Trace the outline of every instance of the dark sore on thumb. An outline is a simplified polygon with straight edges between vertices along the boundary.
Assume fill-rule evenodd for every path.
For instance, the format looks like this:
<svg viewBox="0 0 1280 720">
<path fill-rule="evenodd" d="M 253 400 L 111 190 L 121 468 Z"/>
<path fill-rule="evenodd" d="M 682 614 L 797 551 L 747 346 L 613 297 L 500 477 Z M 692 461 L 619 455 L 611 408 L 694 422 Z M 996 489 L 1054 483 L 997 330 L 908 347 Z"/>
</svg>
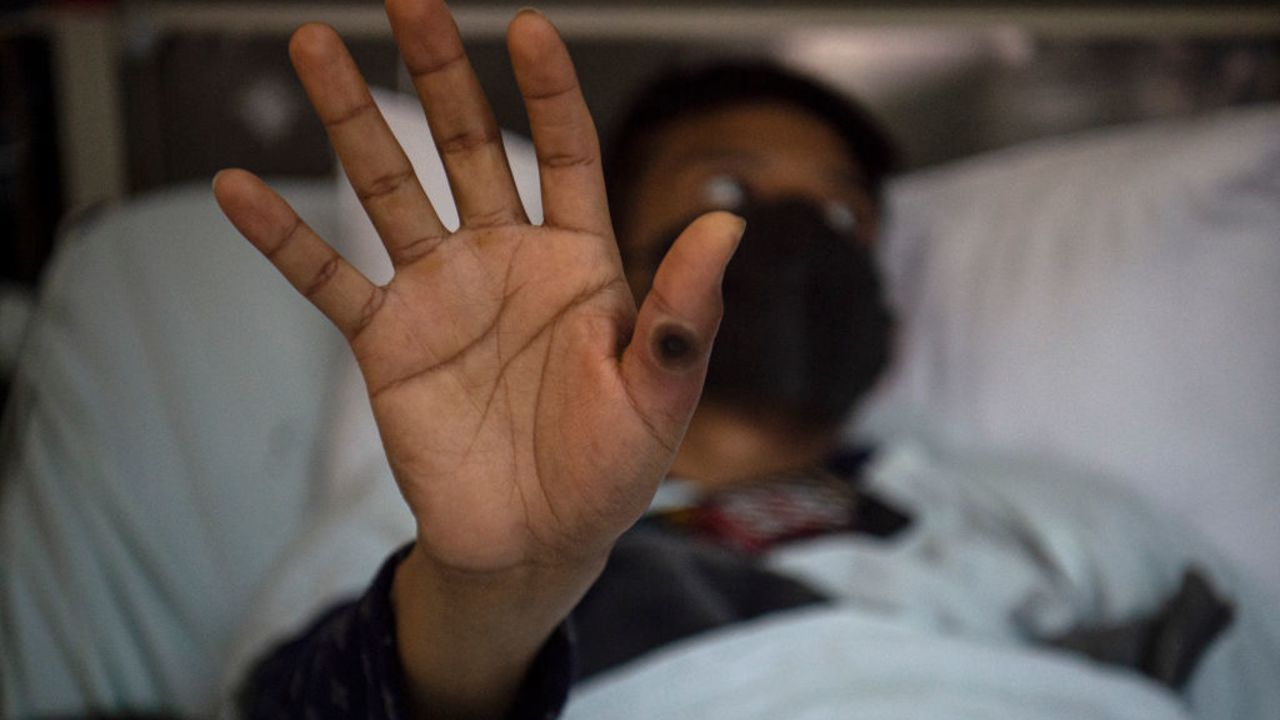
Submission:
<svg viewBox="0 0 1280 720">
<path fill-rule="evenodd" d="M 684 369 L 696 363 L 699 356 L 697 340 L 693 333 L 686 329 L 673 324 L 663 324 L 656 329 L 652 336 L 652 343 L 653 355 L 661 366 L 674 370 Z"/>
</svg>

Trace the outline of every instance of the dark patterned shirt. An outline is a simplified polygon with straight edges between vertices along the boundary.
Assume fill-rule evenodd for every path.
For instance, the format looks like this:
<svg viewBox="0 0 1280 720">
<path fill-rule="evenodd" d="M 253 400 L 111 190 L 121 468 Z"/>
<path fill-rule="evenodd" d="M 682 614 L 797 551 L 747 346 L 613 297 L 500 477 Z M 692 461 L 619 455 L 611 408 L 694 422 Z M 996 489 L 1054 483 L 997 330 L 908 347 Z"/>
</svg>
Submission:
<svg viewBox="0 0 1280 720">
<path fill-rule="evenodd" d="M 887 536 L 906 526 L 910 518 L 854 488 L 865 454 L 842 454 L 811 474 L 850 492 L 847 504 L 828 502 L 833 486 L 799 486 L 803 499 L 792 493 L 759 492 L 758 486 L 747 485 L 731 499 L 719 494 L 691 512 L 651 516 L 620 537 L 600 578 L 537 656 L 508 716 L 512 720 L 537 720 L 559 716 L 573 682 L 619 665 L 673 641 L 770 613 L 823 601 L 823 595 L 797 581 L 765 569 L 757 552 L 766 538 L 762 526 L 749 520 L 764 512 L 791 518 L 781 532 L 768 533 L 770 542 L 812 536 L 814 520 L 822 520 L 821 532 L 857 532 Z M 390 593 L 396 566 L 409 550 L 406 546 L 388 559 L 363 597 L 331 609 L 296 638 L 277 647 L 253 669 L 239 696 L 242 716 L 251 720 L 281 718 L 403 718 L 408 712 L 404 674 L 399 662 Z M 841 506 L 847 514 L 833 520 L 828 508 L 816 515 L 790 516 L 778 503 L 797 510 L 817 497 L 823 506 Z M 790 483 L 778 477 L 775 488 Z"/>
</svg>

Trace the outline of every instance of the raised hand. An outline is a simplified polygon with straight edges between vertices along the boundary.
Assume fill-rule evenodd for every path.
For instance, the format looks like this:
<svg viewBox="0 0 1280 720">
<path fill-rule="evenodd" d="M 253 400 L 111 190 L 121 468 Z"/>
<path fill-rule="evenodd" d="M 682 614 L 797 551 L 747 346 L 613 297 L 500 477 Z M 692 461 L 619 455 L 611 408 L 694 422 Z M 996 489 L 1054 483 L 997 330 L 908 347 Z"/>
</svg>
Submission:
<svg viewBox="0 0 1280 720">
<path fill-rule="evenodd" d="M 513 609 L 502 593 L 520 591 L 527 629 L 496 627 L 525 659 L 594 579 L 612 543 L 643 511 L 673 458 L 697 399 L 720 313 L 719 279 L 743 229 L 740 220 L 719 212 L 694 221 L 670 251 L 638 313 L 625 283 L 606 205 L 597 138 L 566 50 L 552 26 L 536 12 L 523 12 L 510 23 L 508 43 L 518 84 L 525 99 L 540 167 L 545 223 L 530 226 L 518 199 L 493 117 L 463 50 L 455 25 L 440 0 L 388 0 L 388 15 L 443 159 L 462 225 L 451 234 L 440 222 L 338 36 L 326 26 L 308 25 L 296 32 L 289 48 L 295 68 L 396 268 L 387 286 L 374 286 L 312 231 L 279 196 L 247 171 L 223 171 L 215 181 L 216 198 L 231 221 L 347 338 L 363 372 L 390 465 L 419 528 L 406 581 L 397 580 L 397 612 L 428 606 L 416 620 L 397 618 L 402 630 L 426 633 L 445 644 L 457 640 L 430 623 L 446 617 L 474 632 L 488 632 L 484 619 Z M 411 677 L 421 649 L 430 686 L 433 648 L 409 648 L 401 645 Z M 429 696 L 457 689 L 427 687 Z"/>
</svg>

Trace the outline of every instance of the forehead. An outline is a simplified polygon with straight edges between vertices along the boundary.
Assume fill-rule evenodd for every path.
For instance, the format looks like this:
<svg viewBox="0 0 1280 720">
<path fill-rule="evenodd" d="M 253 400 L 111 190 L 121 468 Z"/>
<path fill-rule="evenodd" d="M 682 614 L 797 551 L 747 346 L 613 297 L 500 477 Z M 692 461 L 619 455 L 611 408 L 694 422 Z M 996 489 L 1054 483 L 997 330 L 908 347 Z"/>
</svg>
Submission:
<svg viewBox="0 0 1280 720">
<path fill-rule="evenodd" d="M 843 180 L 858 180 L 861 174 L 844 140 L 828 122 L 815 114 L 801 108 L 780 102 L 761 101 L 728 106 L 678 119 L 658 132 L 649 142 L 650 158 L 648 170 L 660 176 L 701 164 L 717 164 L 739 160 L 745 163 L 804 166 L 809 172 L 828 173 Z"/>
</svg>

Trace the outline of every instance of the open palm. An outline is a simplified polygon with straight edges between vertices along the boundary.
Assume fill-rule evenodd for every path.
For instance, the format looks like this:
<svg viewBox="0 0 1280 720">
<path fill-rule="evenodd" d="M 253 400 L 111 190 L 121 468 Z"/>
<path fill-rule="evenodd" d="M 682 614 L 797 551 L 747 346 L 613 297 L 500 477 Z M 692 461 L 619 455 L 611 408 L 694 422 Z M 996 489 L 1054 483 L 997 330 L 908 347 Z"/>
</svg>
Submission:
<svg viewBox="0 0 1280 720">
<path fill-rule="evenodd" d="M 362 369 L 386 452 L 401 491 L 418 522 L 418 545 L 441 565 L 475 572 L 599 558 L 644 508 L 673 457 L 699 395 L 710 347 L 720 316 L 719 280 L 741 232 L 741 222 L 720 213 L 693 222 L 671 250 L 638 314 L 624 278 L 607 211 L 597 139 L 567 52 L 551 25 L 537 13 L 524 12 L 511 23 L 508 39 L 515 73 L 526 103 L 540 167 L 545 224 L 529 225 L 519 201 L 493 117 L 465 54 L 452 20 L 440 0 L 391 0 L 387 9 L 445 166 L 462 224 L 452 234 L 442 225 L 339 38 L 325 25 L 304 26 L 290 45 L 294 64 L 346 170 L 397 269 L 387 286 L 375 286 L 311 231 L 284 201 L 253 175 L 240 170 L 220 173 L 214 191 L 228 218 L 345 334 Z"/>
</svg>

